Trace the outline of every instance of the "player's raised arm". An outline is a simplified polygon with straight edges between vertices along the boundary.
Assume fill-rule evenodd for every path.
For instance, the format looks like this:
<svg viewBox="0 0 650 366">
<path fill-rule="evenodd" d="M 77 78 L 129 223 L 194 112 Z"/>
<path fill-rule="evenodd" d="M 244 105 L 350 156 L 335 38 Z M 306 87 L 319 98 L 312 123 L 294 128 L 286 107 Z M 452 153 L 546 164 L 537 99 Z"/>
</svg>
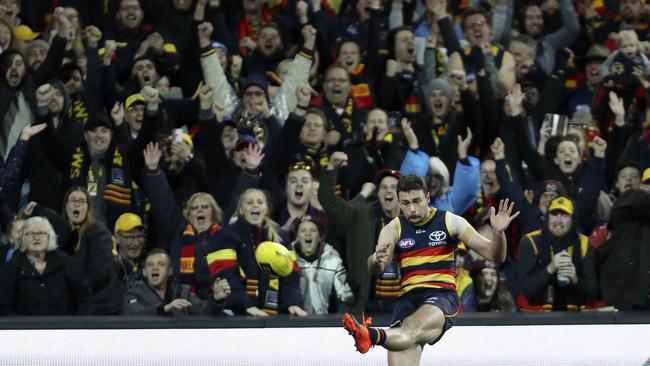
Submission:
<svg viewBox="0 0 650 366">
<path fill-rule="evenodd" d="M 367 260 L 369 273 L 378 274 L 382 273 L 385 267 L 392 259 L 396 243 L 398 239 L 398 231 L 399 219 L 393 219 L 389 224 L 383 227 L 379 235 L 378 242 L 374 253 Z"/>
</svg>

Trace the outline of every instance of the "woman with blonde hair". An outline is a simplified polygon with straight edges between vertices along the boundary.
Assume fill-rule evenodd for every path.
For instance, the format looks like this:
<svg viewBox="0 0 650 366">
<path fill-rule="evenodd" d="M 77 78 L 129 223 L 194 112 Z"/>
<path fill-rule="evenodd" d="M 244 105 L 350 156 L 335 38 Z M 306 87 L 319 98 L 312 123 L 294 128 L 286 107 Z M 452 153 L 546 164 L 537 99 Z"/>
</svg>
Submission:
<svg viewBox="0 0 650 366">
<path fill-rule="evenodd" d="M 263 317 L 280 313 L 302 316 L 308 316 L 303 309 L 303 300 L 300 289 L 297 263 L 294 263 L 294 270 L 289 276 L 282 278 L 275 277 L 261 270 L 255 258 L 255 251 L 258 245 L 265 241 L 272 241 L 289 247 L 288 233 L 280 228 L 278 224 L 270 218 L 271 209 L 267 195 L 259 189 L 249 188 L 242 193 L 237 204 L 236 221 L 224 228 L 215 242 L 211 243 L 206 256 L 208 267 L 213 278 L 219 277 L 226 278 L 231 286 L 231 294 L 226 301 L 226 307 L 237 313 Z"/>
<path fill-rule="evenodd" d="M 62 251 L 57 248 L 57 236 L 50 222 L 45 217 L 31 217 L 25 221 L 18 240 L 17 250 L 11 259 L 3 268 L 3 272 L 0 278 L 0 315 L 61 315 L 88 314 L 91 309 L 89 302 L 90 292 L 81 269 L 76 261 Z"/>
<path fill-rule="evenodd" d="M 168 251 L 172 262 L 174 278 L 180 285 L 189 285 L 192 291 L 202 299 L 208 299 L 214 282 L 211 278 L 205 258 L 206 249 L 221 229 L 222 211 L 213 196 L 204 192 L 194 193 L 180 210 L 174 195 L 165 175 L 159 168 L 159 164 L 162 154 L 157 144 L 150 143 L 144 151 L 145 164 L 148 171 L 144 178 L 144 186 L 152 205 L 152 217 L 153 224 L 159 231 L 164 244 L 159 246 Z"/>
<path fill-rule="evenodd" d="M 38 205 L 34 202 L 29 203 L 24 211 L 26 215 L 46 216 L 52 224 L 57 234 L 60 248 L 75 260 L 80 263 L 84 276 L 88 281 L 92 294 L 90 300 L 94 314 L 103 315 L 115 315 L 121 311 L 121 296 L 118 279 L 113 264 L 113 240 L 110 232 L 103 223 L 95 219 L 94 210 L 89 194 L 84 187 L 75 186 L 70 188 L 64 195 L 62 215 L 42 205 Z"/>
</svg>

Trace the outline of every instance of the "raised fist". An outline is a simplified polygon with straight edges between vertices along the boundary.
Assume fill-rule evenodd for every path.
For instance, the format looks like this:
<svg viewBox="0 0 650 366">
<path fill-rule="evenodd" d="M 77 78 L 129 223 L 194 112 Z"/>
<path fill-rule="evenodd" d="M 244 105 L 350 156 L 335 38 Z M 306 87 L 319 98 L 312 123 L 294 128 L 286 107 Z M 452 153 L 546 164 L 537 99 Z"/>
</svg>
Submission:
<svg viewBox="0 0 650 366">
<path fill-rule="evenodd" d="M 91 25 L 91 26 L 86 27 L 82 32 L 82 36 L 85 40 L 87 45 L 91 47 L 96 47 L 98 43 L 99 40 L 101 39 L 102 33 L 97 27 Z"/>
<path fill-rule="evenodd" d="M 150 86 L 146 86 L 142 88 L 141 93 L 143 96 L 147 104 L 151 104 L 158 103 L 159 94 L 158 90 Z"/>
<path fill-rule="evenodd" d="M 52 96 L 53 90 L 54 92 L 53 87 L 49 84 L 43 84 L 37 89 L 36 94 L 37 105 L 43 107 L 43 106 L 47 106 L 50 102 Z"/>
<path fill-rule="evenodd" d="M 308 86 L 301 86 L 297 88 L 296 89 L 297 105 L 303 107 L 307 107 L 309 104 L 311 97 L 311 92 Z"/>
<path fill-rule="evenodd" d="M 329 159 L 328 167 L 327 168 L 328 170 L 332 170 L 338 168 L 347 166 L 347 164 L 348 158 L 346 153 L 339 151 L 337 151 L 332 154 Z"/>
</svg>

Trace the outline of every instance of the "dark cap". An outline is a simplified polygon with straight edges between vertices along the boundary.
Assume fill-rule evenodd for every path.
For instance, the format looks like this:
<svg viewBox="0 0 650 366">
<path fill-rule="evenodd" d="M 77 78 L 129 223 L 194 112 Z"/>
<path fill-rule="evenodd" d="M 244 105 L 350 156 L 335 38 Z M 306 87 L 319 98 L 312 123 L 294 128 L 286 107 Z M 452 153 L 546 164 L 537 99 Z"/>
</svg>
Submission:
<svg viewBox="0 0 650 366">
<path fill-rule="evenodd" d="M 245 148 L 249 145 L 257 145 L 257 141 L 255 137 L 251 135 L 247 134 L 242 134 L 244 135 L 240 135 L 235 146 L 235 151 L 237 151 L 241 150 Z"/>
<path fill-rule="evenodd" d="M 381 182 L 381 180 L 387 176 L 392 176 L 399 180 L 401 178 L 401 174 L 399 170 L 387 169 L 382 169 L 375 175 L 374 182 L 378 187 Z"/>
<path fill-rule="evenodd" d="M 324 221 L 320 217 L 314 216 L 308 214 L 296 219 L 292 224 L 290 231 L 294 240 L 297 236 L 297 234 L 300 224 L 307 222 L 313 222 L 316 226 L 319 232 L 321 241 L 324 240 L 327 232 L 326 229 L 326 225 Z"/>
<path fill-rule="evenodd" d="M 230 126 L 234 128 L 237 128 L 237 121 L 235 121 L 232 117 L 228 116 L 225 116 L 223 121 L 222 123 L 224 127 L 226 126 Z"/>
<path fill-rule="evenodd" d="M 91 116 L 90 116 L 83 129 L 87 131 L 89 130 L 93 130 L 98 127 L 103 126 L 109 129 L 113 130 L 113 124 L 110 118 L 106 115 L 102 113 L 97 113 Z"/>
<path fill-rule="evenodd" d="M 556 193 L 559 195 L 568 195 L 563 185 L 560 181 L 554 180 L 545 180 L 540 183 L 535 191 L 535 199 L 539 199 L 543 193 L 549 192 L 552 193 Z"/>
<path fill-rule="evenodd" d="M 488 268 L 494 269 L 494 270 L 498 271 L 498 267 L 494 262 L 482 259 L 480 260 L 476 260 L 471 263 L 469 267 L 470 275 L 473 278 L 480 273 L 483 269 Z"/>
<path fill-rule="evenodd" d="M 266 92 L 268 84 L 268 82 L 265 76 L 255 74 L 250 76 L 249 77 L 244 83 L 241 89 L 242 96 L 246 91 L 247 89 L 253 86 L 257 86 L 259 87 Z"/>
</svg>

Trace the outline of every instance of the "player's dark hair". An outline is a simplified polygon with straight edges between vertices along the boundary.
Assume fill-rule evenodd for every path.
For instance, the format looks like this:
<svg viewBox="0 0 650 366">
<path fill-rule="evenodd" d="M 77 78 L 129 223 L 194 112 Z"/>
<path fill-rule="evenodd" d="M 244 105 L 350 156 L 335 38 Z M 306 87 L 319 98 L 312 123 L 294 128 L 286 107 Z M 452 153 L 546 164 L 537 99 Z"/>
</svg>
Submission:
<svg viewBox="0 0 650 366">
<path fill-rule="evenodd" d="M 397 193 L 404 192 L 421 190 L 427 192 L 426 184 L 423 179 L 413 174 L 409 174 L 401 177 L 398 182 L 397 187 Z"/>
</svg>

